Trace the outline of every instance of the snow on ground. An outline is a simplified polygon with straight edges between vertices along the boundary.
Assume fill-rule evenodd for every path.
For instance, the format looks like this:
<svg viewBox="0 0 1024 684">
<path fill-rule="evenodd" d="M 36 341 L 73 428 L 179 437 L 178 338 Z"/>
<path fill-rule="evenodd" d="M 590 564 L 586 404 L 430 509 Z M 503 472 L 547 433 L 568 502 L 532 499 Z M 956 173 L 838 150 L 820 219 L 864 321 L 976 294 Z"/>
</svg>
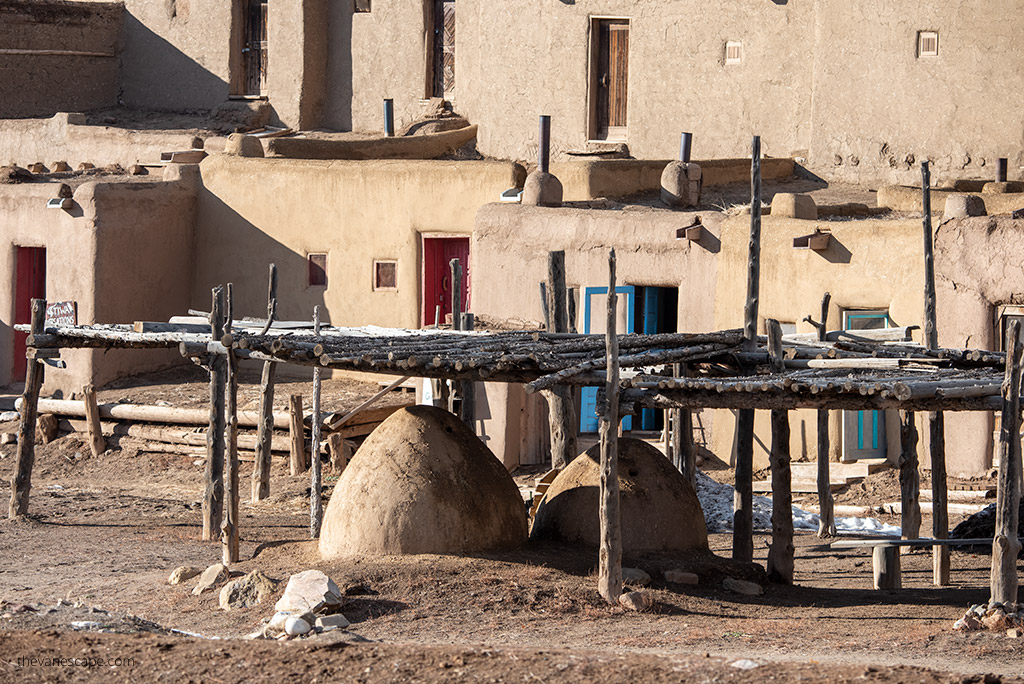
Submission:
<svg viewBox="0 0 1024 684">
<path fill-rule="evenodd" d="M 696 490 L 705 516 L 708 532 L 724 532 L 732 530 L 733 514 L 734 488 L 727 484 L 720 484 L 699 470 L 697 470 Z M 900 528 L 871 518 L 843 517 L 835 519 L 837 531 L 854 534 L 867 534 L 900 537 Z M 755 530 L 771 530 L 772 498 L 754 495 L 753 500 L 753 526 Z M 818 531 L 819 515 L 792 506 L 795 529 L 805 529 Z"/>
</svg>

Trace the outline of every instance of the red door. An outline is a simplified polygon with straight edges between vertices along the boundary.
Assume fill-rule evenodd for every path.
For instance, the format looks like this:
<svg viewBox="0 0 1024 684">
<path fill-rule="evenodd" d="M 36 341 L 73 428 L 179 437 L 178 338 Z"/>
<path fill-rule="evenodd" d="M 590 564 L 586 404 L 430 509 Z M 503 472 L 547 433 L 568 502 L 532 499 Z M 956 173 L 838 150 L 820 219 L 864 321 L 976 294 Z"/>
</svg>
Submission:
<svg viewBox="0 0 1024 684">
<path fill-rule="evenodd" d="M 46 248 L 28 247 L 17 247 L 16 260 L 15 307 L 15 324 L 31 324 L 31 299 L 44 299 L 46 295 L 45 289 L 46 275 Z M 12 381 L 19 382 L 25 380 L 27 365 L 25 354 L 27 333 L 15 332 L 12 371 Z"/>
<path fill-rule="evenodd" d="M 470 290 L 469 237 L 455 238 L 423 238 L 423 245 L 423 296 L 422 325 L 431 325 L 435 322 L 436 308 L 439 304 L 441 308 L 440 318 L 442 323 L 452 311 L 451 269 L 450 260 L 457 258 L 462 266 L 463 275 L 460 293 L 461 311 L 467 312 L 470 300 L 469 295 Z"/>
</svg>

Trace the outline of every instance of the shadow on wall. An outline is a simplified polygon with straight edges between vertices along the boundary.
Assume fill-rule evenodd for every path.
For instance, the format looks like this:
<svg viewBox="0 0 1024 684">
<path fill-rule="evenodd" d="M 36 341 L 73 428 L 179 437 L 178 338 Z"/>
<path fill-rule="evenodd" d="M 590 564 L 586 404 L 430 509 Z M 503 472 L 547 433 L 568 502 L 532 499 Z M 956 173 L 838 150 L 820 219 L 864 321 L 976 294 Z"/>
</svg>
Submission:
<svg viewBox="0 0 1024 684">
<path fill-rule="evenodd" d="M 265 319 L 267 310 L 268 271 L 270 262 L 276 264 L 278 272 L 278 297 L 277 320 L 312 320 L 314 306 L 320 305 L 321 324 L 330 325 L 331 315 L 325 304 L 325 287 L 309 286 L 309 268 L 306 255 L 298 253 L 265 233 L 208 190 L 200 189 L 196 235 L 196 275 L 191 299 L 194 310 L 209 311 L 212 303 L 212 288 L 222 284 L 233 283 L 233 315 L 236 320 L 248 317 Z"/>
<path fill-rule="evenodd" d="M 120 104 L 132 107 L 180 112 L 195 109 L 212 109 L 226 101 L 229 94 L 229 84 L 222 78 L 211 72 L 170 42 L 147 27 L 126 10 L 123 31 L 124 47 L 121 54 L 121 83 Z"/>
<path fill-rule="evenodd" d="M 328 50 L 326 95 L 321 125 L 325 128 L 341 131 L 352 131 L 352 121 L 353 78 L 352 69 L 352 24 L 353 2 L 337 2 L 330 4 L 328 11 Z"/>
</svg>

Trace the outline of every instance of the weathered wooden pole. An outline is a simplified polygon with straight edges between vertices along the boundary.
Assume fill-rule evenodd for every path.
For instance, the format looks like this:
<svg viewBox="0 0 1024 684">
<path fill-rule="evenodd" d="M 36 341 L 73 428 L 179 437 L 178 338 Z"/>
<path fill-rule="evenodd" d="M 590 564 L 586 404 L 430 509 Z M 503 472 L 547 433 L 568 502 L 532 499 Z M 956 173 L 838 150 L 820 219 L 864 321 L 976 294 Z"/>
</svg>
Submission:
<svg viewBox="0 0 1024 684">
<path fill-rule="evenodd" d="M 15 472 L 11 482 L 11 493 L 8 516 L 11 520 L 28 515 L 28 511 L 32 472 L 34 465 L 34 454 L 38 401 L 44 375 L 44 364 L 34 358 L 28 358 L 25 385 L 23 391 L 17 449 L 17 462 Z M 31 303 L 31 335 L 43 334 L 45 319 L 46 301 L 42 299 L 33 299 Z"/>
<path fill-rule="evenodd" d="M 202 540 L 213 540 L 220 529 L 223 509 L 223 476 L 225 449 L 225 390 L 227 382 L 226 358 L 218 354 L 209 356 L 210 370 L 210 419 L 207 435 L 207 458 L 204 476 L 205 489 L 202 509 L 203 521 Z M 225 311 L 224 288 L 219 286 L 212 290 L 212 302 L 210 318 L 211 335 L 214 342 L 220 342 L 224 334 L 225 322 Z"/>
<path fill-rule="evenodd" d="M 572 388 L 562 385 L 542 392 L 548 404 L 548 414 L 552 463 L 552 468 L 559 469 L 566 467 L 577 455 L 577 431 L 575 405 Z M 565 263 L 565 251 L 549 251 L 548 258 L 548 277 L 546 290 L 549 316 L 551 325 L 549 332 L 566 333 L 569 325 L 568 316 Z"/>
<path fill-rule="evenodd" d="M 289 398 L 289 407 L 290 465 L 290 475 L 295 476 L 305 471 L 306 467 L 304 440 L 303 403 L 302 394 L 292 394 Z"/>
<path fill-rule="evenodd" d="M 473 380 L 464 380 L 459 383 L 462 399 L 459 409 L 459 413 L 460 419 L 470 427 L 475 433 L 475 385 Z M 466 312 L 461 315 L 461 320 L 460 329 L 466 331 L 472 331 L 475 327 L 475 317 L 473 313 Z"/>
<path fill-rule="evenodd" d="M 753 498 L 752 494 L 754 409 L 740 409 L 738 413 L 736 432 L 735 482 L 732 556 L 734 560 L 749 562 L 753 559 L 753 518 L 752 514 Z M 760 239 L 761 227 L 761 207 L 760 136 L 754 136 L 752 143 L 751 182 L 751 216 L 748 249 L 748 267 L 747 296 L 744 309 L 743 348 L 752 352 L 756 347 L 759 294 Z"/>
<path fill-rule="evenodd" d="M 99 457 L 106 449 L 106 441 L 102 433 L 102 429 L 96 392 L 94 387 L 91 383 L 83 386 L 83 397 L 85 408 L 85 414 L 90 441 L 90 449 L 93 457 Z"/>
<path fill-rule="evenodd" d="M 767 570 L 769 581 L 790 585 L 793 581 L 795 548 L 793 540 L 794 532 L 792 505 L 790 435 L 791 437 L 788 410 L 774 409 L 771 413 L 771 455 L 770 459 L 772 498 L 772 539 L 767 560 Z M 782 327 L 776 319 L 767 319 L 769 362 L 773 373 L 783 373 L 785 369 L 782 346 Z"/>
<path fill-rule="evenodd" d="M 693 435 L 693 415 L 690 409 L 675 409 L 671 411 L 673 415 L 673 447 L 678 461 L 677 467 L 692 486 L 696 487 L 696 465 L 697 447 Z M 675 374 L 679 377 L 688 377 L 690 373 L 688 364 L 674 364 Z"/>
<path fill-rule="evenodd" d="M 837 533 L 834 516 L 834 501 L 831 490 L 830 473 L 830 463 L 831 459 L 830 450 L 829 413 L 827 409 L 819 409 L 816 414 L 817 424 L 817 491 L 819 503 L 819 523 L 818 538 L 834 537 Z M 822 297 L 820 313 L 820 326 L 818 330 L 819 341 L 826 341 L 828 326 L 827 328 L 829 306 L 831 297 L 830 293 L 826 292 Z"/>
<path fill-rule="evenodd" d="M 944 418 L 942 412 L 929 412 L 929 443 L 931 474 L 933 538 L 946 539 L 949 533 L 948 522 L 947 479 L 945 455 Z M 930 186 L 930 169 L 928 160 L 921 163 L 922 174 L 924 258 L 924 310 L 925 314 L 924 329 L 926 347 L 932 350 L 938 349 L 936 301 Z M 937 586 L 947 586 L 950 580 L 950 548 L 944 545 L 932 546 L 933 560 L 933 583 Z"/>
<path fill-rule="evenodd" d="M 914 411 L 904 411 L 901 427 L 901 452 L 899 460 L 899 478 L 901 489 L 901 535 L 903 539 L 920 539 L 921 513 L 919 495 L 920 484 L 919 479 L 917 445 L 918 447 L 918 436 Z"/>
<path fill-rule="evenodd" d="M 606 398 L 605 411 L 599 424 L 601 463 L 599 510 L 600 530 L 599 571 L 598 586 L 601 596 L 611 604 L 616 604 L 622 591 L 622 578 L 621 559 L 622 551 L 619 500 L 619 484 L 617 474 L 617 459 L 619 412 L 619 379 L 617 325 L 616 262 L 615 249 L 609 252 L 609 280 L 607 312 L 606 345 L 607 378 L 605 388 Z"/>
<path fill-rule="evenodd" d="M 1005 346 L 1007 355 L 1002 390 L 1002 411 L 998 451 L 999 459 L 995 529 L 990 580 L 991 592 L 991 601 L 1010 606 L 1018 602 L 1017 558 L 1021 547 L 1018 537 L 1021 463 L 1020 412 L 1021 368 L 1021 356 L 1020 323 L 1014 320 L 1010 324 L 1006 333 Z"/>
<path fill-rule="evenodd" d="M 319 537 L 323 514 L 322 503 L 322 485 L 320 452 L 321 430 L 321 366 L 314 367 L 313 376 L 312 416 L 311 437 L 311 455 L 310 528 L 310 536 L 314 539 Z M 318 341 L 320 340 L 320 307 L 315 305 L 313 314 L 314 332 Z"/>
<path fill-rule="evenodd" d="M 255 502 L 267 498 L 270 492 L 271 439 L 273 431 L 273 406 L 276 363 L 265 360 L 262 371 L 259 410 L 260 418 L 257 435 L 256 459 L 251 478 L 251 500 Z M 276 265 L 272 263 L 269 268 L 269 276 L 267 322 L 260 334 L 264 336 L 268 333 L 276 315 L 277 301 L 277 272 Z"/>
<path fill-rule="evenodd" d="M 226 421 L 226 447 L 224 481 L 225 508 L 221 526 L 222 562 L 226 567 L 239 561 L 239 496 L 238 421 L 237 397 L 238 393 L 238 361 L 233 348 L 228 348 L 226 358 L 227 382 L 225 403 Z M 231 330 L 233 311 L 233 285 L 228 282 L 227 289 L 228 315 L 224 331 Z"/>
<path fill-rule="evenodd" d="M 461 324 L 461 310 L 462 305 L 461 296 L 463 269 L 458 258 L 453 258 L 450 262 L 452 290 L 452 298 L 451 302 L 452 314 L 452 323 L 453 329 L 458 330 Z"/>
</svg>

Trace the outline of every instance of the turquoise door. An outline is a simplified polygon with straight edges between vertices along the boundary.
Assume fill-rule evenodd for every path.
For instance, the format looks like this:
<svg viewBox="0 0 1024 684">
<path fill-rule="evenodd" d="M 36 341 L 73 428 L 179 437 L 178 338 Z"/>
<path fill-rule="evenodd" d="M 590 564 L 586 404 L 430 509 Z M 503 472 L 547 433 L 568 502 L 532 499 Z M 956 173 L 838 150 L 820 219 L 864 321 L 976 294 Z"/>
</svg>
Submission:
<svg viewBox="0 0 1024 684">
<path fill-rule="evenodd" d="M 657 287 L 643 287 L 643 303 L 642 316 L 643 334 L 655 334 L 659 332 L 659 314 L 662 295 L 662 289 Z M 641 410 L 641 429 L 645 431 L 653 431 L 657 429 L 657 418 L 655 409 L 646 408 Z"/>
<path fill-rule="evenodd" d="M 843 461 L 871 458 L 884 458 L 886 454 L 886 446 L 884 413 L 880 411 L 844 411 L 843 430 Z M 891 326 L 887 310 L 849 310 L 843 312 L 843 329 L 851 331 L 887 328 Z"/>
<path fill-rule="evenodd" d="M 606 328 L 607 303 L 608 287 L 586 287 L 584 291 L 584 308 L 583 331 L 586 335 L 595 332 L 605 333 Z M 585 387 L 581 389 L 580 432 L 597 432 L 599 423 L 596 408 L 597 387 Z M 631 286 L 618 286 L 615 290 L 617 294 L 625 296 L 626 310 L 622 311 L 620 297 L 619 320 L 623 319 L 622 313 L 625 313 L 625 326 L 621 333 L 634 333 L 635 297 L 635 288 Z M 630 430 L 632 426 L 632 416 L 626 416 L 622 422 L 623 430 Z"/>
</svg>

